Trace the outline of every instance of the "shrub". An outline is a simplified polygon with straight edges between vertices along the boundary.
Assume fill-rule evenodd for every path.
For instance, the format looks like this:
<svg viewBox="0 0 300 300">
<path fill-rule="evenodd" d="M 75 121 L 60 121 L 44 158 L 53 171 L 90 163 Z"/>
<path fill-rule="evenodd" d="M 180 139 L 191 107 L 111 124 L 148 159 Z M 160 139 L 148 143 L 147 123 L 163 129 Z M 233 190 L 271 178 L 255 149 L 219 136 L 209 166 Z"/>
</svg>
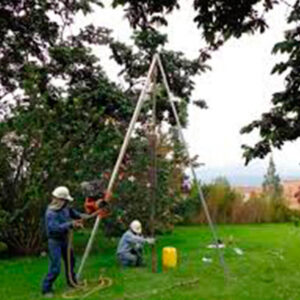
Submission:
<svg viewBox="0 0 300 300">
<path fill-rule="evenodd" d="M 217 223 L 253 223 L 276 222 L 284 222 L 289 221 L 294 213 L 284 205 L 285 201 L 281 195 L 280 200 L 277 196 L 276 201 L 270 200 L 270 196 L 264 193 L 260 195 L 252 194 L 248 200 L 245 200 L 241 194 L 231 187 L 227 180 L 224 178 L 217 178 L 214 183 L 205 185 L 202 187 L 204 195 L 212 220 Z M 193 223 L 206 223 L 207 221 L 203 209 L 202 209 L 197 190 L 194 183 L 190 194 L 184 202 L 182 202 L 179 211 L 184 220 L 184 224 Z"/>
</svg>

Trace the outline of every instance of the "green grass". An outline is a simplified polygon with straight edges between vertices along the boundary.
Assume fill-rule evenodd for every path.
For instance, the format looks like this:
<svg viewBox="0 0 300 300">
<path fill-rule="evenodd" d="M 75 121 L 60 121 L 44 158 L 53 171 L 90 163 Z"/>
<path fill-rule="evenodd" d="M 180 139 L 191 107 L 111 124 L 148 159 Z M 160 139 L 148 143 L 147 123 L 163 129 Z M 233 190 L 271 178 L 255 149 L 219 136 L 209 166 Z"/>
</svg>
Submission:
<svg viewBox="0 0 300 300">
<path fill-rule="evenodd" d="M 83 276 L 89 280 L 94 280 L 100 275 L 111 277 L 114 282 L 112 287 L 98 292 L 85 299 L 95 300 L 100 299 L 122 299 L 125 294 L 129 299 L 176 300 L 251 300 L 300 300 L 300 230 L 290 224 L 268 224 L 264 225 L 218 226 L 219 234 L 226 242 L 231 241 L 230 245 L 224 250 L 225 260 L 230 272 L 229 278 L 225 281 L 223 271 L 219 263 L 216 251 L 206 247 L 211 241 L 210 230 L 206 227 L 177 227 L 173 234 L 159 237 L 158 242 L 158 251 L 161 259 L 161 249 L 166 246 L 173 246 L 178 249 L 180 261 L 177 269 L 166 273 L 162 272 L 160 262 L 158 274 L 152 274 L 150 264 L 150 250 L 146 248 L 146 259 L 149 267 L 141 269 L 120 269 L 115 260 L 115 248 L 117 241 L 106 239 L 100 236 L 96 242 L 92 253 L 87 262 Z M 41 299 L 40 292 L 41 281 L 47 271 L 48 258 L 38 257 L 25 258 L 0 259 L 0 299 L 16 300 Z M 89 233 L 76 233 L 74 244 L 78 259 L 83 250 Z M 62 299 L 61 295 L 66 289 L 63 272 L 55 284 L 56 299 Z M 168 288 L 175 284 L 196 278 L 200 278 L 196 285 Z M 233 251 L 234 246 L 243 249 L 245 255 L 239 256 Z M 202 256 L 210 257 L 214 260 L 211 264 L 202 262 Z M 140 293 L 146 293 L 139 297 L 134 297 Z"/>
</svg>

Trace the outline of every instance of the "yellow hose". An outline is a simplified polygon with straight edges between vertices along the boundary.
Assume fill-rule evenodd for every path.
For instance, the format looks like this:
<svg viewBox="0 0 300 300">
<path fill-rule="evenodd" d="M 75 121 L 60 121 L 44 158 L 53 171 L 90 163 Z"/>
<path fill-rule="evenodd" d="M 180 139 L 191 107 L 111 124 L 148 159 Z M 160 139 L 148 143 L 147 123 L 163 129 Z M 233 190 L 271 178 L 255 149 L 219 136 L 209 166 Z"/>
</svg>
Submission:
<svg viewBox="0 0 300 300">
<path fill-rule="evenodd" d="M 76 298 L 84 299 L 101 290 L 107 288 L 111 286 L 113 282 L 111 278 L 100 277 L 98 283 L 95 287 L 91 287 L 85 283 L 85 286 L 79 287 L 76 288 L 63 294 L 62 297 L 65 299 L 78 299 Z M 190 280 L 177 282 L 174 284 L 162 288 L 147 290 L 143 292 L 134 294 L 129 294 L 131 295 L 125 294 L 123 295 L 122 300 L 137 299 L 145 299 L 151 296 L 161 294 L 174 289 L 194 285 L 199 283 L 199 278 L 195 278 Z M 102 298 L 101 296 L 98 298 Z"/>
<path fill-rule="evenodd" d="M 62 294 L 62 298 L 67 299 L 75 299 L 80 297 L 80 299 L 84 299 L 97 292 L 103 289 L 107 288 L 111 286 L 113 282 L 111 278 L 101 277 L 100 277 L 98 282 L 96 286 L 92 287 L 85 282 L 86 283 L 82 286 L 78 286 L 72 290 L 66 292 Z"/>
<path fill-rule="evenodd" d="M 69 281 L 73 287 L 73 289 L 62 294 L 63 299 L 71 299 L 80 297 L 82 299 L 86 298 L 94 293 L 95 293 L 100 290 L 107 288 L 111 286 L 113 282 L 111 278 L 108 278 L 100 276 L 98 281 L 95 287 L 91 288 L 87 283 L 86 280 L 82 285 L 75 283 L 72 276 L 71 267 L 71 253 L 73 236 L 73 232 L 71 231 L 70 230 L 68 238 L 67 259 L 67 263 L 68 267 L 67 274 Z"/>
<path fill-rule="evenodd" d="M 77 287 L 77 283 L 75 282 L 74 282 L 72 274 L 71 265 L 71 254 L 73 238 L 73 232 L 71 229 L 68 234 L 68 239 L 67 256 L 67 269 L 68 267 L 67 273 L 68 279 L 71 284 L 73 287 Z"/>
</svg>

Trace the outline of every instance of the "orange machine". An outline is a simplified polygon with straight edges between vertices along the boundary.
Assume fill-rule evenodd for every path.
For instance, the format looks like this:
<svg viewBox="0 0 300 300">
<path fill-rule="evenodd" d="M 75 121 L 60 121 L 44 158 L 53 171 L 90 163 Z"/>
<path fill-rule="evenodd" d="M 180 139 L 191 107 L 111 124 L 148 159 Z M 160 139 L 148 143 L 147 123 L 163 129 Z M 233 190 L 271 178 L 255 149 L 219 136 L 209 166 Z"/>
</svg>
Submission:
<svg viewBox="0 0 300 300">
<path fill-rule="evenodd" d="M 109 214 L 108 205 L 106 201 L 102 199 L 98 199 L 91 197 L 86 197 L 85 200 L 84 206 L 86 213 L 91 214 L 98 212 L 98 216 L 102 218 L 104 218 L 108 216 Z"/>
</svg>

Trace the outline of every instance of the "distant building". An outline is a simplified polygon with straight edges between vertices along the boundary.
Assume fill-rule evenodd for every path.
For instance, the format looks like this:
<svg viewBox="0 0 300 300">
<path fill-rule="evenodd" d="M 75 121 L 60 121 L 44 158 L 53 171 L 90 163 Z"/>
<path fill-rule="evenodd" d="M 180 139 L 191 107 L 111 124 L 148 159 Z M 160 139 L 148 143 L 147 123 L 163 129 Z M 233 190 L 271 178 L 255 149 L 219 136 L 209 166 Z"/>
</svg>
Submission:
<svg viewBox="0 0 300 300">
<path fill-rule="evenodd" d="M 247 201 L 252 197 L 259 196 L 261 194 L 262 190 L 262 188 L 261 187 L 249 186 L 237 186 L 233 188 L 238 192 L 243 195 L 245 201 Z"/>
<path fill-rule="evenodd" d="M 287 206 L 292 209 L 295 209 L 300 210 L 300 205 L 297 200 L 295 196 L 295 194 L 298 190 L 300 186 L 300 180 L 283 180 L 282 183 L 284 190 L 284 194 L 285 198 L 287 201 Z"/>
<path fill-rule="evenodd" d="M 291 209 L 300 210 L 300 205 L 297 200 L 295 196 L 296 192 L 299 190 L 300 184 L 300 179 L 298 180 L 283 180 L 281 183 L 283 187 L 283 191 L 284 197 L 286 200 L 286 205 Z M 244 200 L 247 201 L 252 197 L 260 195 L 262 192 L 262 187 L 248 186 L 237 186 L 233 188 L 244 196 Z"/>
</svg>

